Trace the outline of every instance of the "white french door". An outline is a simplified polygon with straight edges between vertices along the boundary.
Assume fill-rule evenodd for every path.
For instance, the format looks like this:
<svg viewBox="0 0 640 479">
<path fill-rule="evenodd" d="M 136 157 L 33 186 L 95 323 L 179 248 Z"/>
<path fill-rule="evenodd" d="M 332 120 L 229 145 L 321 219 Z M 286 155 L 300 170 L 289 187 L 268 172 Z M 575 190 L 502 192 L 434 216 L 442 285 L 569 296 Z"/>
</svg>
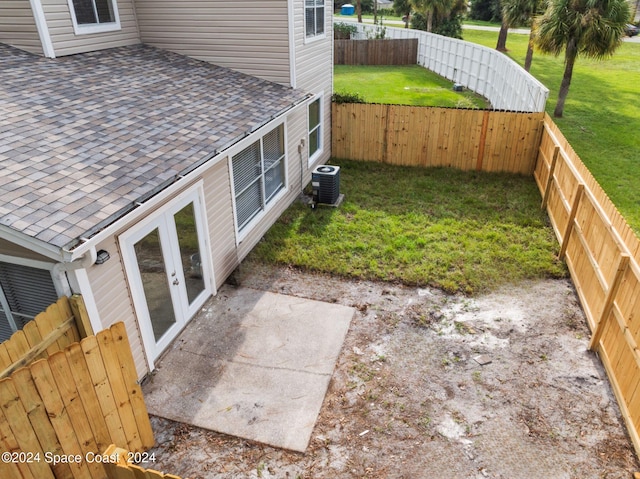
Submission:
<svg viewBox="0 0 640 479">
<path fill-rule="evenodd" d="M 211 279 L 212 275 L 206 241 L 206 231 L 199 191 L 195 190 L 183 194 L 159 211 L 154 213 L 122 235 L 120 241 L 141 333 L 150 369 L 153 369 L 153 362 L 198 311 L 209 296 L 214 293 Z"/>
</svg>

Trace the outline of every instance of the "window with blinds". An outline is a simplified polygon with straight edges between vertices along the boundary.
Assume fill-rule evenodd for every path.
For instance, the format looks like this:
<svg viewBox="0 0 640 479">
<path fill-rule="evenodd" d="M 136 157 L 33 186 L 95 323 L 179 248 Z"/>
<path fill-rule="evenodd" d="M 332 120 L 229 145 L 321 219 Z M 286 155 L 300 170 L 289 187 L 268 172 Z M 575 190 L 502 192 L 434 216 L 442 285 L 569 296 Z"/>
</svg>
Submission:
<svg viewBox="0 0 640 479">
<path fill-rule="evenodd" d="M 324 4 L 324 0 L 305 0 L 305 34 L 307 38 L 322 35 L 324 34 L 325 9 Z"/>
<path fill-rule="evenodd" d="M 308 122 L 309 132 L 308 149 L 309 161 L 311 161 L 314 156 L 321 151 L 322 147 L 321 108 L 321 99 L 319 97 L 308 105 Z"/>
<path fill-rule="evenodd" d="M 279 191 L 284 188 L 284 158 L 285 154 L 284 141 L 284 125 L 280 125 L 240 152 L 232 157 L 232 174 L 234 183 L 236 218 L 239 232 L 243 230 L 252 219 L 262 212 Z"/>
<path fill-rule="evenodd" d="M 23 328 L 26 323 L 34 318 L 39 312 L 43 311 L 50 305 L 56 302 L 58 298 L 50 271 L 12 263 L 0 262 L 0 341 L 6 340 L 16 331 Z"/>
</svg>

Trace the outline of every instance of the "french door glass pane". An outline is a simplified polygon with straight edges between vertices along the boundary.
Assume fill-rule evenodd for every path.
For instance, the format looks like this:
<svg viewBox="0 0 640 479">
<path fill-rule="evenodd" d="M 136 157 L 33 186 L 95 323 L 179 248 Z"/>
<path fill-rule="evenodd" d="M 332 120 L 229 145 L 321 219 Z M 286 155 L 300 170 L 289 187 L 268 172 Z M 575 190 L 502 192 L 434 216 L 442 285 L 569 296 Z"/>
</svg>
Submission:
<svg viewBox="0 0 640 479">
<path fill-rule="evenodd" d="M 187 293 L 189 304 L 205 289 L 205 285 L 203 277 L 197 230 L 195 220 L 194 203 L 190 203 L 174 215 L 174 216 L 180 252 L 181 261 L 185 279 Z"/>
<path fill-rule="evenodd" d="M 156 228 L 135 244 L 134 248 L 153 330 L 156 343 L 176 321 L 171 296 L 167 279 L 168 278 L 160 240 L 159 230 Z"/>
</svg>

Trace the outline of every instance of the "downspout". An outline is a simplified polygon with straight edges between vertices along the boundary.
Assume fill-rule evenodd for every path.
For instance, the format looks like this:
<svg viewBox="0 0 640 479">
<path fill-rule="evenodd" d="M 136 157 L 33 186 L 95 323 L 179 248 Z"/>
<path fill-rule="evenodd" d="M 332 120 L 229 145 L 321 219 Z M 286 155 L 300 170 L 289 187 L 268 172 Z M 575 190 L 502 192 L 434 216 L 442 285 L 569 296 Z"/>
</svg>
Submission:
<svg viewBox="0 0 640 479">
<path fill-rule="evenodd" d="M 290 64 L 289 68 L 290 72 L 290 85 L 293 89 L 297 87 L 296 68 L 295 41 L 295 17 L 294 0 L 288 0 L 288 22 L 289 50 L 289 60 Z"/>
</svg>

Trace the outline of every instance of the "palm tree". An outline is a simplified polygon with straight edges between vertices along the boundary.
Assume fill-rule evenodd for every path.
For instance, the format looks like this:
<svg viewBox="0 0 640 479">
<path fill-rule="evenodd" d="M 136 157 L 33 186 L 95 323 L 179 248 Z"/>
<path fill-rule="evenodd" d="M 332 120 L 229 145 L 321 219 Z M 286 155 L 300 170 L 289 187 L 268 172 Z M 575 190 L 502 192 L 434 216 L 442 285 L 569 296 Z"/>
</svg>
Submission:
<svg viewBox="0 0 640 479">
<path fill-rule="evenodd" d="M 629 6 L 626 0 L 552 0 L 543 16 L 538 21 L 535 41 L 537 46 L 542 52 L 551 53 L 557 56 L 564 50 L 565 54 L 565 69 L 558 96 L 558 100 L 554 112 L 554 117 L 562 117 L 566 98 L 569 90 L 575 61 L 579 54 L 598 59 L 610 56 L 621 43 L 624 35 L 624 27 L 629 18 Z"/>
<path fill-rule="evenodd" d="M 501 28 L 499 33 L 498 40 L 496 47 L 497 51 L 506 51 L 506 43 L 508 31 L 510 27 L 525 25 L 530 21 L 537 8 L 538 0 L 501 0 L 502 19 Z"/>
<path fill-rule="evenodd" d="M 441 16 L 447 14 L 451 9 L 453 4 L 452 0 L 412 0 L 415 10 L 419 11 L 425 15 L 426 21 L 426 32 L 432 32 L 433 28 L 434 20 L 437 16 Z"/>
</svg>

